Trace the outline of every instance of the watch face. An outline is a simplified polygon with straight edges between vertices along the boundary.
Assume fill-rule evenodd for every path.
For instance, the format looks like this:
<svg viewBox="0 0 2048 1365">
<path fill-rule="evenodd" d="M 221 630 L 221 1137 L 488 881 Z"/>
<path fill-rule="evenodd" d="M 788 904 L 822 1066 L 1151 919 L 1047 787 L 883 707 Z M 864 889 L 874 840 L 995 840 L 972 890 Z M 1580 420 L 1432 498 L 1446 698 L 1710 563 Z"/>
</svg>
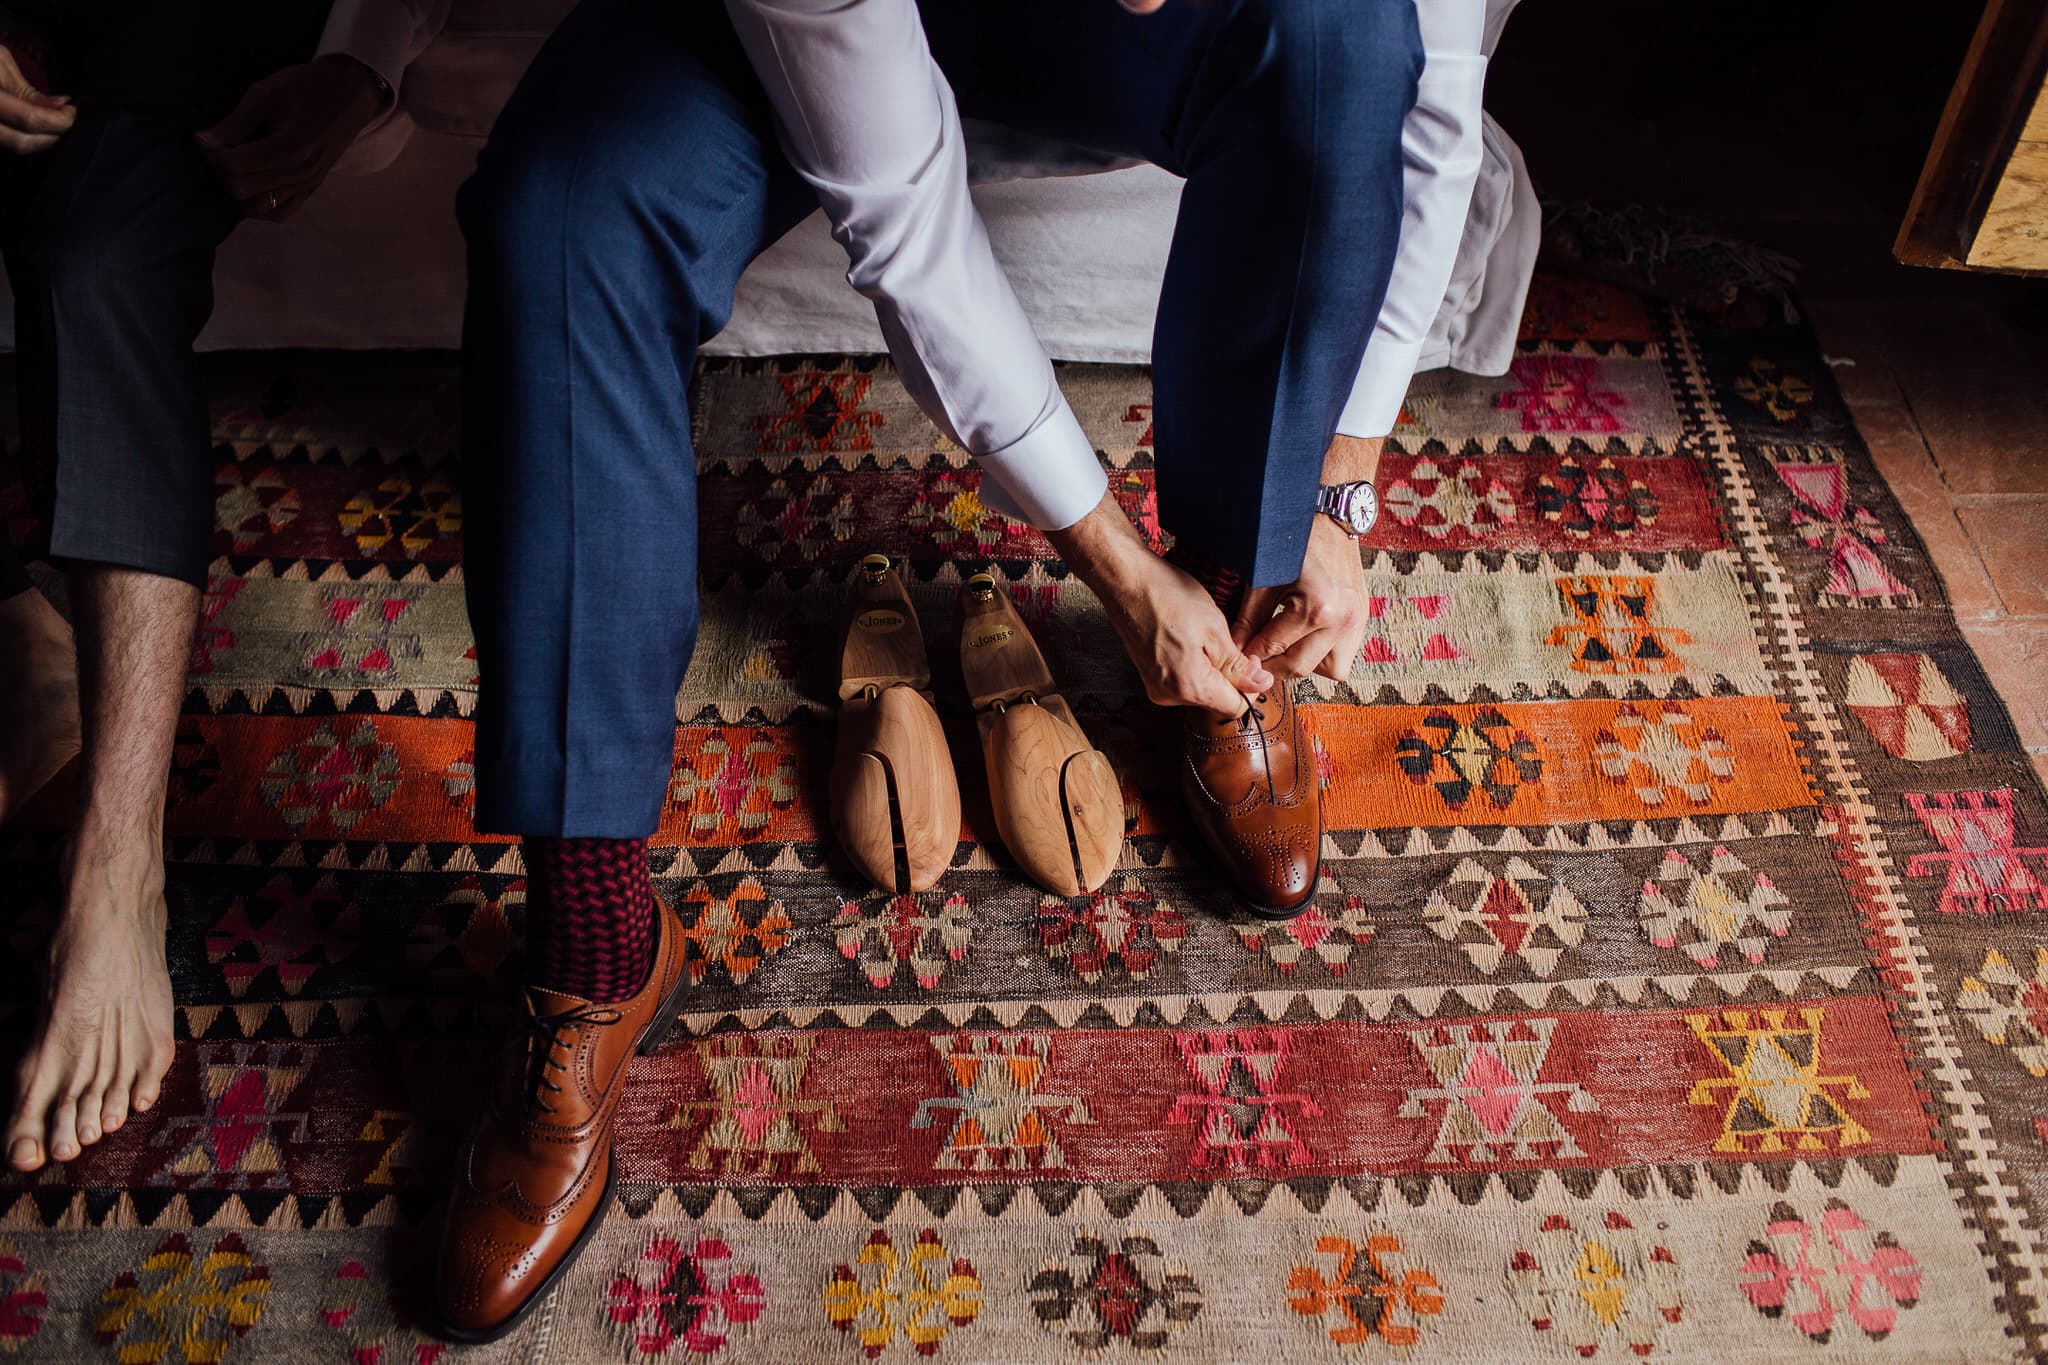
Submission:
<svg viewBox="0 0 2048 1365">
<path fill-rule="evenodd" d="M 1378 507 L 1376 494 L 1372 484 L 1363 481 L 1325 489 L 1324 510 L 1350 529 L 1353 534 L 1362 535 L 1376 523 Z"/>
<path fill-rule="evenodd" d="M 1378 502 L 1375 488 L 1371 483 L 1362 482 L 1352 486 L 1349 502 L 1350 521 L 1355 531 L 1361 535 L 1370 530 L 1377 520 Z"/>
<path fill-rule="evenodd" d="M 1344 526 L 1354 535 L 1362 535 L 1375 524 L 1378 512 L 1378 501 L 1373 485 L 1369 482 L 1362 481 L 1335 486 L 1323 486 L 1318 501 L 1318 509 Z"/>
</svg>

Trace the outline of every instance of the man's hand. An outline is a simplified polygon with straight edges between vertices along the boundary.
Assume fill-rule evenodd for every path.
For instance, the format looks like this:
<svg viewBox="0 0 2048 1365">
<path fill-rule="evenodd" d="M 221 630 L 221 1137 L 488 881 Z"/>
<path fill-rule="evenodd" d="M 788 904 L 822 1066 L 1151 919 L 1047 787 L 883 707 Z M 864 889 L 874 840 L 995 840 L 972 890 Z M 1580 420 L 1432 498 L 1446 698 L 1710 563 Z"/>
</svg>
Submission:
<svg viewBox="0 0 2048 1365">
<path fill-rule="evenodd" d="M 369 67 L 347 55 L 332 54 L 279 71 L 252 86 L 225 120 L 196 136 L 203 153 L 246 216 L 273 221 L 289 218 L 319 186 L 357 136 L 382 110 L 386 87 Z"/>
<path fill-rule="evenodd" d="M 9 49 L 0 46 L 0 152 L 16 155 L 25 155 L 48 150 L 72 125 L 76 116 L 68 97 L 46 94 L 28 82 Z"/>
<path fill-rule="evenodd" d="M 1290 585 L 1250 591 L 1233 624 L 1233 638 L 1246 654 L 1282 678 L 1299 678 L 1315 672 L 1340 681 L 1348 676 L 1363 643 L 1367 620 L 1362 559 L 1356 541 L 1327 516 L 1316 514 L 1301 575 Z"/>
<path fill-rule="evenodd" d="M 1199 706 L 1217 715 L 1235 717 L 1245 711 L 1245 696 L 1273 686 L 1273 676 L 1244 655 L 1232 640 L 1227 620 L 1206 591 L 1192 577 L 1151 553 L 1112 496 L 1106 494 L 1096 508 L 1074 526 L 1047 534 L 1064 559 L 1100 598 L 1152 701 L 1165 706 Z"/>
</svg>

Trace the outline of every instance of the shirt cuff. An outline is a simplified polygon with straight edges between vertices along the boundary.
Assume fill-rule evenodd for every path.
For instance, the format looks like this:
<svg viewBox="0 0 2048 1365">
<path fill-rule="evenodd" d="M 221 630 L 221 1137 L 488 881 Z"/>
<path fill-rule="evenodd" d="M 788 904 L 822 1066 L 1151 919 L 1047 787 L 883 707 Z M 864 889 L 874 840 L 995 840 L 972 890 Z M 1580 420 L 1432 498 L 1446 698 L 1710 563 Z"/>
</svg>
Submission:
<svg viewBox="0 0 2048 1365">
<path fill-rule="evenodd" d="M 370 69 L 385 86 L 385 105 L 379 117 L 365 132 L 373 131 L 396 112 L 401 81 L 412 54 L 418 20 L 410 6 L 389 0 L 336 0 L 316 49 L 316 56 L 339 54 L 350 56 Z"/>
<path fill-rule="evenodd" d="M 1069 407 L 1062 400 L 1048 417 L 1024 436 L 1003 449 L 976 456 L 984 475 L 982 498 L 985 505 L 1005 515 L 1025 521 L 1043 531 L 1059 530 L 1075 524 L 1097 506 L 1107 489 L 1107 479 L 1092 446 Z"/>
<path fill-rule="evenodd" d="M 1338 434 L 1365 439 L 1379 438 L 1390 434 L 1399 417 L 1411 381 L 1417 369 L 1426 338 L 1406 342 L 1394 340 L 1377 330 L 1372 338 L 1336 428 Z"/>
</svg>

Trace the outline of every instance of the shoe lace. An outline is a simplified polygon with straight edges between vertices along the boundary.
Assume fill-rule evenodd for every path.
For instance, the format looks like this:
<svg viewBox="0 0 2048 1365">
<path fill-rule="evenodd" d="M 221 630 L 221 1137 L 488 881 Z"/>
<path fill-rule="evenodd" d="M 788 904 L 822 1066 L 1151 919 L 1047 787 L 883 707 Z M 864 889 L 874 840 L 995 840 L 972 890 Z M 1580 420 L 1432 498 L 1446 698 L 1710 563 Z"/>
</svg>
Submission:
<svg viewBox="0 0 2048 1365">
<path fill-rule="evenodd" d="M 1235 722 L 1240 733 L 1249 733 L 1263 728 L 1267 719 L 1267 714 L 1263 707 L 1268 701 L 1268 694 L 1262 693 L 1248 701 L 1246 710 Z"/>
<path fill-rule="evenodd" d="M 619 1010 L 598 1006 L 579 1006 L 550 1014 L 530 1010 L 527 1020 L 530 1034 L 523 1094 L 530 1107 L 544 1114 L 554 1114 L 556 1105 L 547 1096 L 561 1092 L 561 1084 L 553 1079 L 550 1073 L 567 1070 L 566 1064 L 556 1058 L 556 1051 L 565 1043 L 564 1035 L 573 1029 L 588 1025 L 616 1023 L 621 1017 Z"/>
</svg>

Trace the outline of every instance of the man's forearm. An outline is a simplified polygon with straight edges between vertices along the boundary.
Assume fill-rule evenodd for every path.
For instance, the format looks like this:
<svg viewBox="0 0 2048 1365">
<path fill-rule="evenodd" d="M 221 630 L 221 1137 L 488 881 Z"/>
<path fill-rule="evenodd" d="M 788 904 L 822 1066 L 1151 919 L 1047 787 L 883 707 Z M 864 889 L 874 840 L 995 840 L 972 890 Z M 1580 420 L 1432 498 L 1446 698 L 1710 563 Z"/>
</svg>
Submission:
<svg viewBox="0 0 2048 1365">
<path fill-rule="evenodd" d="M 1325 486 L 1356 482 L 1370 481 L 1375 477 L 1383 442 L 1383 438 L 1363 438 L 1339 434 L 1335 436 L 1326 453 L 1322 468 L 1321 481 Z"/>
<path fill-rule="evenodd" d="M 1105 492 L 1095 507 L 1080 520 L 1062 529 L 1043 532 L 1062 560 L 1106 603 L 1115 601 L 1137 582 L 1137 575 L 1144 565 L 1135 556 L 1151 556 L 1151 551 L 1112 494 Z"/>
</svg>

